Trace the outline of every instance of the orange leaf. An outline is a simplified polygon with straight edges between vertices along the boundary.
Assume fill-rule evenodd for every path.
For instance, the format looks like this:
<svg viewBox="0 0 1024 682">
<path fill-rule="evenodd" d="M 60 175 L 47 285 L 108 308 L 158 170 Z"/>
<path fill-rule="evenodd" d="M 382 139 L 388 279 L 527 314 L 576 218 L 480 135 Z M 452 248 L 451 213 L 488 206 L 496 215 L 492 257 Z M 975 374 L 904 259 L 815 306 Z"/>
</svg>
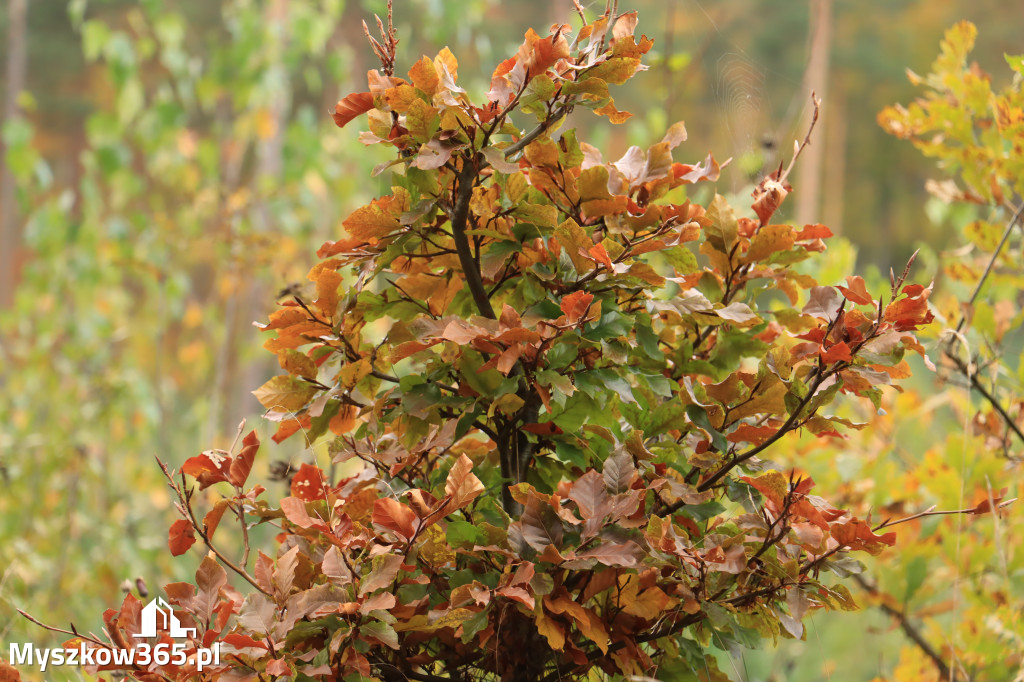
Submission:
<svg viewBox="0 0 1024 682">
<path fill-rule="evenodd" d="M 828 238 L 833 236 L 833 232 L 826 226 L 821 224 L 808 224 L 801 230 L 795 234 L 795 239 L 799 241 Z"/>
<path fill-rule="evenodd" d="M 356 426 L 356 416 L 357 408 L 352 405 L 342 405 L 336 414 L 330 419 L 329 426 L 330 430 L 337 435 L 340 435 L 351 432 Z"/>
<path fill-rule="evenodd" d="M 357 209 L 344 220 L 342 224 L 353 238 L 372 243 L 393 231 L 399 229 L 400 225 L 396 218 L 388 214 L 377 204 L 371 204 Z"/>
<path fill-rule="evenodd" d="M 728 442 L 747 442 L 753 445 L 759 445 L 776 434 L 777 429 L 770 426 L 756 426 L 743 424 L 727 435 Z"/>
<path fill-rule="evenodd" d="M 224 498 L 217 502 L 211 510 L 204 516 L 203 523 L 204 531 L 209 538 L 213 536 L 225 511 L 229 507 L 230 499 Z"/>
<path fill-rule="evenodd" d="M 185 553 L 196 541 L 194 530 L 190 522 L 184 519 L 179 519 L 173 523 L 169 530 L 168 546 L 173 556 L 179 556 Z"/>
<path fill-rule="evenodd" d="M 314 303 L 326 317 L 333 318 L 335 314 L 339 299 L 339 294 L 338 289 L 342 281 L 342 275 L 335 271 L 330 269 L 324 269 L 320 273 L 316 283 L 317 298 Z"/>
<path fill-rule="evenodd" d="M 415 535 L 420 521 L 414 511 L 392 498 L 380 498 L 374 502 L 372 517 L 372 522 L 375 527 L 393 532 L 410 541 Z"/>
<path fill-rule="evenodd" d="M 561 309 L 570 324 L 576 324 L 586 313 L 594 297 L 589 293 L 581 291 L 576 291 L 563 298 L 560 304 Z M 594 248 L 600 248 L 604 253 L 604 246 L 598 245 Z M 605 252 L 605 260 L 608 256 Z"/>
<path fill-rule="evenodd" d="M 847 276 L 846 280 L 848 287 L 838 286 L 836 287 L 845 295 L 847 299 L 856 304 L 861 305 L 873 304 L 874 300 L 866 289 L 865 283 L 862 277 L 858 276 Z"/>
<path fill-rule="evenodd" d="M 588 252 L 593 259 L 603 265 L 609 270 L 613 270 L 613 266 L 609 256 L 603 244 L 599 243 L 590 248 Z"/>
<path fill-rule="evenodd" d="M 853 360 L 850 349 L 846 342 L 841 342 L 833 345 L 827 350 L 820 351 L 820 357 L 824 363 L 829 364 L 841 361 L 849 362 Z"/>
<path fill-rule="evenodd" d="M 547 38 L 543 39 L 531 28 L 526 32 L 524 41 L 516 55 L 517 61 L 526 70 L 528 79 L 532 78 L 545 72 L 559 60 L 569 56 L 569 45 L 561 31 Z"/>
<path fill-rule="evenodd" d="M 310 516 L 306 508 L 306 504 L 304 500 L 293 496 L 281 499 L 280 503 L 281 509 L 288 521 L 297 526 L 304 529 L 312 527 L 322 530 L 327 530 L 327 526 L 321 521 Z"/>
<path fill-rule="evenodd" d="M 182 472 L 196 479 L 200 484 L 200 490 L 216 483 L 228 481 L 228 474 L 231 462 L 229 455 L 220 451 L 211 451 L 204 452 L 197 456 L 189 458 L 182 466 Z"/>
<path fill-rule="evenodd" d="M 352 93 L 347 96 L 336 104 L 336 109 L 333 117 L 335 122 L 338 127 L 343 127 L 354 118 L 372 109 L 374 105 L 373 100 L 373 96 L 368 92 Z"/>
<path fill-rule="evenodd" d="M 485 490 L 482 482 L 472 473 L 473 465 L 472 461 L 467 455 L 462 454 L 449 471 L 445 487 L 445 492 L 451 499 L 449 505 L 448 514 L 464 507 L 471 502 Z"/>
</svg>

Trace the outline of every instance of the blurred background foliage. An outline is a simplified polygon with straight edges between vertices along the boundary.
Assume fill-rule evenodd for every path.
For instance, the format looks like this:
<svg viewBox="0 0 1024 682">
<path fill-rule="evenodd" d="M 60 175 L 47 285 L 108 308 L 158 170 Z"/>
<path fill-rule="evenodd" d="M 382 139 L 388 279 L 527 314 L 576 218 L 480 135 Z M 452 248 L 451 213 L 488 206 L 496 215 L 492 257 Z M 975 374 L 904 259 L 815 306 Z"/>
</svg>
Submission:
<svg viewBox="0 0 1024 682">
<path fill-rule="evenodd" d="M 190 576 L 197 558 L 170 561 L 165 532 L 175 513 L 153 455 L 175 466 L 204 448 L 229 446 L 243 417 L 270 439 L 251 391 L 275 371 L 252 321 L 264 319 L 277 298 L 303 286 L 316 246 L 335 237 L 346 213 L 387 188 L 386 177 L 370 178 L 370 169 L 387 158 L 334 128 L 329 113 L 340 96 L 365 88 L 365 70 L 376 67 L 359 21 L 386 10 L 378 0 L 8 0 L 0 10 L 0 54 L 4 54 L 3 170 L 0 176 L 0 643 L 59 641 L 16 615 L 16 606 L 51 623 L 98 630 L 102 611 L 119 603 L 122 580 L 143 576 L 151 588 Z M 940 274 L 938 253 L 959 245 L 957 235 L 978 211 L 943 206 L 924 192 L 934 163 L 885 134 L 875 121 L 881 107 L 917 96 L 904 70 L 927 71 L 944 29 L 963 17 L 977 23 L 981 37 L 972 57 L 997 80 L 1008 80 L 1003 53 L 1021 54 L 1021 17 L 999 0 L 805 0 L 783 3 L 766 0 L 636 0 L 627 8 L 640 10 L 640 31 L 656 39 L 649 70 L 615 100 L 636 116 L 617 128 L 579 117 L 582 136 L 616 157 L 631 144 L 650 144 L 675 120 L 686 120 L 692 152 L 733 158 L 718 191 L 746 194 L 762 172 L 776 168 L 806 127 L 812 89 L 825 99 L 820 121 L 785 218 L 828 224 L 845 239 L 832 240 L 824 284 L 857 270 L 878 287 L 921 246 L 917 282 Z M 891 397 L 879 427 L 838 445 L 809 440 L 793 445 L 792 459 L 844 502 L 894 515 L 914 513 L 900 499 L 958 509 L 965 491 L 1007 483 L 1007 458 L 971 458 L 970 452 L 992 450 L 984 435 L 964 435 L 976 408 L 966 387 L 936 391 L 922 367 L 917 391 Z M 1017 672 L 1024 649 L 1019 565 L 1004 539 L 1015 526 L 940 518 L 918 522 L 874 568 L 860 602 L 900 609 L 928 623 L 925 634 L 937 645 L 973 646 L 979 659 L 1003 659 L 1008 680 Z M 721 666 L 736 680 L 868 680 L 930 669 L 885 607 L 813 620 L 806 641 L 735 658 Z M 477 94 L 486 91 L 492 67 L 516 49 L 526 28 L 570 20 L 572 4 L 535 0 L 397 0 L 396 23 L 406 64 L 447 44 L 460 59 L 460 82 Z M 299 461 L 310 454 L 293 441 L 262 452 L 259 460 Z M 1005 309 L 990 324 L 1019 327 L 1019 316 Z"/>
</svg>

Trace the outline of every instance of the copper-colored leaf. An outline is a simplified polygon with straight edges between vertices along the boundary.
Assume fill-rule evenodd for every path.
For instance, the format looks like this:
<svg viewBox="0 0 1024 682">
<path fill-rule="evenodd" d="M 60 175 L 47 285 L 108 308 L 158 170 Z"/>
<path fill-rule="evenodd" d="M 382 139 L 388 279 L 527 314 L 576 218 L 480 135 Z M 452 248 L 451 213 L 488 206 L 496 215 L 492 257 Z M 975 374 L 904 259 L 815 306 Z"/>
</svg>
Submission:
<svg viewBox="0 0 1024 682">
<path fill-rule="evenodd" d="M 451 499 L 448 509 L 449 513 L 466 506 L 485 491 L 482 483 L 473 473 L 473 464 L 471 459 L 463 453 L 449 471 L 445 487 L 445 492 Z"/>
<path fill-rule="evenodd" d="M 413 510 L 392 498 L 379 498 L 374 504 L 372 516 L 372 523 L 376 528 L 393 532 L 410 541 L 416 534 L 419 524 L 419 519 Z"/>
<path fill-rule="evenodd" d="M 336 108 L 333 115 L 334 121 L 338 127 L 343 127 L 354 118 L 372 109 L 374 105 L 373 96 L 368 92 L 362 92 L 350 94 L 336 104 Z"/>
<path fill-rule="evenodd" d="M 292 495 L 303 500 L 309 501 L 321 499 L 326 499 L 328 488 L 327 477 L 319 467 L 306 463 L 302 463 L 297 473 L 292 477 L 290 489 Z"/>
<path fill-rule="evenodd" d="M 532 78 L 544 72 L 559 60 L 569 56 L 569 45 L 561 30 L 555 35 L 543 39 L 531 28 L 526 32 L 524 42 L 520 47 L 516 57 L 517 61 L 525 70 L 528 78 Z"/>
<path fill-rule="evenodd" d="M 244 486 L 251 471 L 256 454 L 260 446 L 260 442 L 256 433 L 253 429 L 243 440 L 243 446 L 239 454 L 232 458 L 228 474 L 228 478 L 232 485 L 240 488 Z"/>
<path fill-rule="evenodd" d="M 196 541 L 193 527 L 190 521 L 183 519 L 179 519 L 172 524 L 169 531 L 168 545 L 173 556 L 179 556 L 185 553 Z"/>
<path fill-rule="evenodd" d="M 587 312 L 593 299 L 593 294 L 581 291 L 576 291 L 566 296 L 561 300 L 560 305 L 562 311 L 570 324 L 576 324 Z"/>
</svg>

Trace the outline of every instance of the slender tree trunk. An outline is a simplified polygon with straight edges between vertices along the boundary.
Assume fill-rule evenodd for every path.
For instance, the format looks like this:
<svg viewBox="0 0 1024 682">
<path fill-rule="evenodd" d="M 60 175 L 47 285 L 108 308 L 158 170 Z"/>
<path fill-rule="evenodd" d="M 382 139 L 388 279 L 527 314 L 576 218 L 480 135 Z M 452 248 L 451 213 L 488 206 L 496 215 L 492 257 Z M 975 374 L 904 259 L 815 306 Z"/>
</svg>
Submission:
<svg viewBox="0 0 1024 682">
<path fill-rule="evenodd" d="M 289 39 L 287 0 L 270 0 L 265 11 L 267 26 L 277 27 L 280 31 L 267 31 L 268 68 L 274 75 L 279 89 L 266 103 L 269 118 L 266 135 L 260 138 L 256 145 L 256 165 L 253 183 L 252 227 L 255 233 L 267 233 L 273 229 L 273 219 L 267 197 L 279 183 L 283 170 L 284 131 L 290 100 L 290 91 L 287 72 L 283 64 L 283 54 Z M 234 312 L 234 319 L 228 320 L 230 346 L 233 350 L 222 426 L 227 434 L 232 434 L 242 418 L 261 408 L 251 393 L 263 383 L 274 370 L 263 353 L 260 358 L 247 358 L 244 350 L 254 338 L 252 322 L 266 317 L 272 307 L 271 294 L 266 283 L 257 276 L 247 276 L 247 270 L 241 269 L 235 292 L 238 304 Z"/>
<path fill-rule="evenodd" d="M 812 0 L 810 24 L 811 29 L 810 54 L 804 77 L 803 96 L 809 97 L 811 90 L 824 102 L 826 100 L 831 44 L 832 0 Z M 819 129 L 816 137 L 804 152 L 797 164 L 795 188 L 796 208 L 796 221 L 798 225 L 820 221 L 820 197 L 825 156 L 825 142 Z M 806 105 L 805 123 L 798 134 L 802 136 L 809 125 L 813 107 L 808 98 Z M 827 108 L 824 119 L 819 121 L 819 126 L 828 128 Z"/>
<path fill-rule="evenodd" d="M 21 240 L 21 223 L 16 204 L 15 180 L 6 161 L 6 148 L 0 143 L 0 309 L 9 307 L 13 301 L 15 288 L 19 279 Z M 9 0 L 7 9 L 8 19 L 6 78 L 3 117 L 0 124 L 5 125 L 19 116 L 18 97 L 25 85 L 27 65 L 27 0 Z"/>
<path fill-rule="evenodd" d="M 848 118 L 845 114 L 846 88 L 841 81 L 833 84 L 830 92 L 831 114 L 825 132 L 824 144 L 829 162 L 824 171 L 824 189 L 822 213 L 823 221 L 837 234 L 841 233 L 843 228 L 846 167 L 846 153 L 848 129 Z"/>
</svg>

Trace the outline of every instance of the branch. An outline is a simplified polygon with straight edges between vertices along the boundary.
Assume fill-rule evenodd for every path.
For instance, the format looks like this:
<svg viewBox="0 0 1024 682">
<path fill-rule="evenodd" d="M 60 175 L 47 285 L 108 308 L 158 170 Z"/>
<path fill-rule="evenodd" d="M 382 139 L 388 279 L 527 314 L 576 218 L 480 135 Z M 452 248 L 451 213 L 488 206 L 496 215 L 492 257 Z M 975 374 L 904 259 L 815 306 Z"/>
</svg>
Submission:
<svg viewBox="0 0 1024 682">
<path fill-rule="evenodd" d="M 453 236 L 462 269 L 474 301 L 480 314 L 490 319 L 496 319 L 483 283 L 481 274 L 473 256 L 466 232 L 472 194 L 479 171 L 471 157 L 465 157 L 463 161 L 463 167 L 457 176 L 458 184 L 456 200 L 450 215 Z"/>
<path fill-rule="evenodd" d="M 954 510 L 944 510 L 934 511 L 936 504 L 927 509 L 911 516 L 896 520 L 887 519 L 877 526 L 872 529 L 872 532 L 876 532 L 882 529 L 925 517 L 944 515 L 974 514 L 979 513 L 976 507 L 966 509 Z M 1003 501 L 993 507 L 993 511 L 997 509 L 1002 509 L 1016 502 L 1018 498 L 1012 498 Z"/>
<path fill-rule="evenodd" d="M 833 369 L 819 375 L 808 390 L 807 394 L 801 401 L 786 421 L 775 434 L 761 444 L 735 457 L 724 465 L 714 474 L 698 486 L 697 491 L 702 492 L 708 490 L 724 477 L 727 473 L 740 464 L 752 458 L 772 445 L 793 429 L 796 423 L 800 419 L 804 408 L 812 399 L 824 381 L 839 370 Z M 670 506 L 666 513 L 673 513 L 685 504 L 681 501 Z"/>
<path fill-rule="evenodd" d="M 778 178 L 778 182 L 784 183 L 794 166 L 797 159 L 805 147 L 809 145 L 812 132 L 817 122 L 821 103 L 821 98 L 820 100 L 812 90 L 811 97 L 814 108 L 812 119 L 804 139 L 802 143 L 794 143 L 796 147 L 794 155 L 786 169 Z"/>
<path fill-rule="evenodd" d="M 1005 229 L 1000 242 L 992 255 L 967 304 L 968 306 L 972 306 L 980 292 L 983 285 L 989 276 L 1014 227 L 1020 224 L 1022 216 L 1024 213 L 1024 202 L 1022 202 L 1015 211 Z M 960 332 L 966 322 L 967 317 L 966 312 L 961 318 L 956 328 L 956 332 Z M 955 339 L 955 335 L 950 343 Z"/>
<path fill-rule="evenodd" d="M 896 620 L 905 635 L 915 643 L 918 647 L 932 662 L 936 666 L 941 680 L 945 682 L 954 682 L 961 679 L 944 661 L 942 655 L 931 646 L 914 624 L 912 624 L 906 614 L 882 601 L 878 605 L 881 610 Z M 854 574 L 853 578 L 861 587 L 873 596 L 879 596 L 879 591 L 877 587 L 858 574 Z"/>
<path fill-rule="evenodd" d="M 195 533 L 199 535 L 208 549 L 215 554 L 221 562 L 248 582 L 260 592 L 268 596 L 274 596 L 260 586 L 252 576 L 244 568 L 239 566 L 224 555 L 213 545 L 210 539 L 196 518 L 192 509 L 190 501 L 180 487 L 175 482 L 166 465 L 157 455 L 156 458 L 157 462 L 168 481 L 171 488 L 179 498 L 183 512 L 193 527 Z"/>
</svg>

